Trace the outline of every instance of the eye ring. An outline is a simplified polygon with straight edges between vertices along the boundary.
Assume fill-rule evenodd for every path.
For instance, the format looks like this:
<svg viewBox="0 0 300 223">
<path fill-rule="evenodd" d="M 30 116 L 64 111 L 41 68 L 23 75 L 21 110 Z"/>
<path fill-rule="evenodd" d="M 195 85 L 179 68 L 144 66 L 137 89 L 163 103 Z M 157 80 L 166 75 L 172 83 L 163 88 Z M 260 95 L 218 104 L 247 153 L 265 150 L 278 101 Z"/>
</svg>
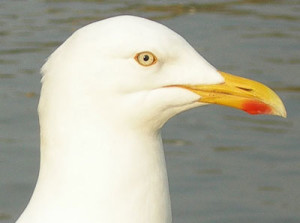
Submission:
<svg viewBox="0 0 300 223">
<path fill-rule="evenodd" d="M 140 65 L 145 66 L 150 66 L 156 63 L 157 62 L 157 58 L 152 52 L 146 51 L 142 51 L 144 52 L 140 52 L 136 54 L 134 58 Z"/>
</svg>

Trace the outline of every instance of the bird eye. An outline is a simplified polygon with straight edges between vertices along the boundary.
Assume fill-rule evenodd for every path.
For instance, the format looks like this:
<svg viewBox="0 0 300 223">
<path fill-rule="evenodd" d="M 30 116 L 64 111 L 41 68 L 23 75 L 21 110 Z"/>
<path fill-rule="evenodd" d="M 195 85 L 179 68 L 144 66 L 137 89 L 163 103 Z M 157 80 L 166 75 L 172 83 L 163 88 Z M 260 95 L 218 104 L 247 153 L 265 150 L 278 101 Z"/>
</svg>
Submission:
<svg viewBox="0 0 300 223">
<path fill-rule="evenodd" d="M 144 52 L 137 53 L 135 57 L 134 58 L 140 65 L 145 66 L 150 66 L 156 63 L 157 61 L 157 60 L 156 56 L 152 53 L 148 51 L 144 51 Z"/>
</svg>

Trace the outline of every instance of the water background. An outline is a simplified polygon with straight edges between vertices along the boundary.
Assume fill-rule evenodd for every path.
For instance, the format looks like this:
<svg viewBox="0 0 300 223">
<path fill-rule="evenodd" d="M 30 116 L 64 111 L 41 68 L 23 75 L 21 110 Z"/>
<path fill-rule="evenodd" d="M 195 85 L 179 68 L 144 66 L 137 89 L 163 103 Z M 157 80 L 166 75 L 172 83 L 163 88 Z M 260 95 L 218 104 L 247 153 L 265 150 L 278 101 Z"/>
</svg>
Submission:
<svg viewBox="0 0 300 223">
<path fill-rule="evenodd" d="M 89 23 L 108 17 L 121 14 L 133 14 L 156 20 L 168 26 L 183 36 L 209 61 L 219 69 L 246 77 L 258 80 L 272 87 L 282 98 L 286 106 L 288 114 L 288 119 L 268 116 L 250 116 L 240 111 L 220 106 L 208 106 L 192 110 L 179 115 L 169 121 L 163 129 L 163 134 L 169 177 L 174 223 L 300 223 L 300 67 L 300 1 L 294 0 L 184 0 L 170 1 L 166 0 L 98 1 L 47 1 L 37 0 L 27 1 L 1 0 L 0 5 L 0 223 L 12 223 L 19 216 L 29 200 L 37 178 L 39 163 L 39 138 L 38 119 L 36 109 L 38 102 L 40 86 L 40 78 L 39 69 L 49 54 L 75 30 Z"/>
</svg>

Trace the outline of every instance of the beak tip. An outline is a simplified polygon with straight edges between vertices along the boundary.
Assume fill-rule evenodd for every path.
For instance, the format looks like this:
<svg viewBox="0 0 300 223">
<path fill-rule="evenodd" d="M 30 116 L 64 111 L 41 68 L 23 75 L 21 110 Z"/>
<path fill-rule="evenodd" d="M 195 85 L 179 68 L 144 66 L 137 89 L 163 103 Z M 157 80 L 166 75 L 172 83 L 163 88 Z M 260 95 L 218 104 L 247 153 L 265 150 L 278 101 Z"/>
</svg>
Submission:
<svg viewBox="0 0 300 223">
<path fill-rule="evenodd" d="M 287 118 L 287 113 L 285 108 L 283 104 L 281 108 L 276 114 L 277 115 L 283 117 L 283 118 Z"/>
<path fill-rule="evenodd" d="M 280 98 L 274 93 L 275 96 L 273 97 L 275 98 L 274 101 L 275 103 L 273 105 L 273 110 L 274 115 L 275 115 L 285 118 L 287 117 L 287 114 L 285 106 Z"/>
</svg>

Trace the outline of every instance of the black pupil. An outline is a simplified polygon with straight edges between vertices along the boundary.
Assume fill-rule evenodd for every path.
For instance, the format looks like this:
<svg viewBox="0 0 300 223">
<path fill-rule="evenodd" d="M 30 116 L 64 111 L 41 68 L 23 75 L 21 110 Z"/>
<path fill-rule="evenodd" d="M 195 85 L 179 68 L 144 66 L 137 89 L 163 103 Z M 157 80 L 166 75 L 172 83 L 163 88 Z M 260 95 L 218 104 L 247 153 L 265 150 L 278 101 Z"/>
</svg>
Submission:
<svg viewBox="0 0 300 223">
<path fill-rule="evenodd" d="M 148 61 L 149 59 L 149 55 L 144 55 L 143 59 L 144 61 Z"/>
</svg>

